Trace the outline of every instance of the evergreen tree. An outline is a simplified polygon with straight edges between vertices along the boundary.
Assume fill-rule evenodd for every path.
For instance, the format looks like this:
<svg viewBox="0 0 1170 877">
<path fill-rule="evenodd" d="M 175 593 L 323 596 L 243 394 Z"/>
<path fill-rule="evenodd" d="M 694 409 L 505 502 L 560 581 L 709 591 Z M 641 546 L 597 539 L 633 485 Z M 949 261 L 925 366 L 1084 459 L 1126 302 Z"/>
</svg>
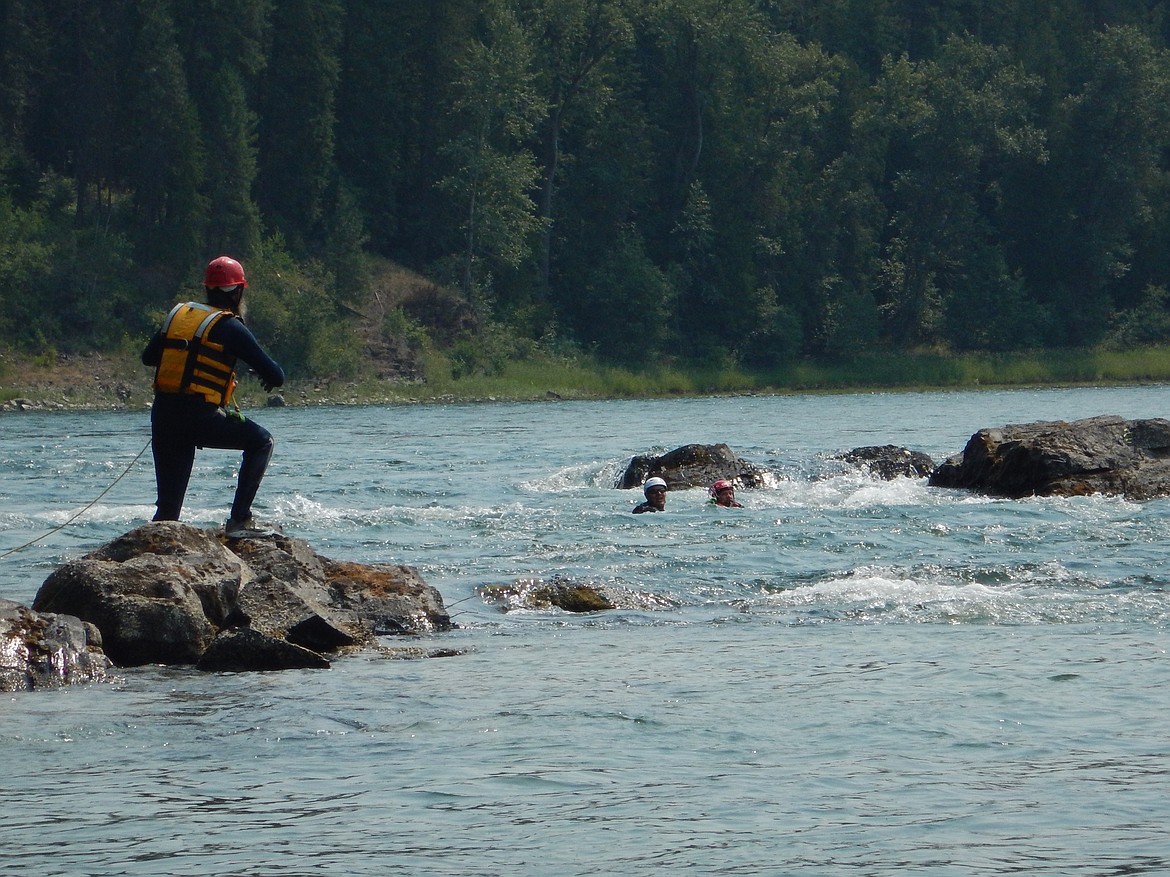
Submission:
<svg viewBox="0 0 1170 877">
<path fill-rule="evenodd" d="M 16 275 L 35 292 L 8 306 L 0 335 L 34 325 L 45 343 L 97 342 L 174 290 L 175 279 L 212 252 L 242 253 L 274 289 L 255 303 L 289 339 L 306 370 L 339 351 L 338 339 L 298 337 L 364 286 L 364 254 L 372 251 L 432 272 L 455 261 L 465 293 L 490 294 L 491 316 L 537 338 L 559 333 L 614 359 L 644 363 L 661 356 L 776 364 L 798 351 L 837 356 L 876 342 L 999 350 L 1038 344 L 1134 343 L 1160 337 L 1170 259 L 1170 14 L 1165 3 L 973 0 L 646 0 L 286 0 L 0 0 L 0 236 Z"/>
<path fill-rule="evenodd" d="M 117 182 L 115 157 L 122 138 L 118 108 L 123 105 L 120 80 L 131 46 L 130 0 L 111 0 L 101 3 L 79 3 L 68 0 L 46 0 L 45 17 L 52 25 L 46 55 L 48 62 L 40 77 L 35 102 L 29 109 L 28 150 L 36 159 L 75 180 L 76 207 L 79 220 L 84 220 L 101 210 L 107 220 Z"/>
<path fill-rule="evenodd" d="M 456 226 L 458 219 L 445 212 L 434 183 L 441 177 L 439 147 L 453 136 L 452 85 L 458 78 L 455 65 L 475 30 L 479 12 L 475 0 L 399 0 L 393 3 L 350 2 L 346 11 L 342 74 L 337 99 L 337 165 L 353 189 L 367 221 L 371 247 L 420 268 L 457 245 L 443 226 Z"/>
<path fill-rule="evenodd" d="M 1037 294 L 1058 314 L 1068 344 L 1090 344 L 1102 338 L 1117 297 L 1131 307 L 1139 302 L 1148 284 L 1162 278 L 1148 275 L 1129 279 L 1132 264 L 1143 256 L 1134 249 L 1139 240 L 1159 241 L 1154 218 L 1163 215 L 1166 186 L 1165 156 L 1170 145 L 1170 58 L 1135 27 L 1112 28 L 1092 37 L 1082 82 L 1062 104 L 1060 122 L 1053 130 L 1052 160 L 1044 170 L 1045 216 L 1036 217 L 1035 249 L 1028 255 L 1028 278 Z"/>
<path fill-rule="evenodd" d="M 662 191 L 659 176 L 664 152 L 673 154 L 673 144 L 662 147 L 655 119 L 647 111 L 642 84 L 629 54 L 622 52 L 615 62 L 605 100 L 595 102 L 591 113 L 574 114 L 574 124 L 565 129 L 564 154 L 571 157 L 570 172 L 562 173 L 557 192 L 559 207 L 553 232 L 550 288 L 528 287 L 525 328 L 535 335 L 562 334 L 586 345 L 613 350 L 613 306 L 619 299 L 595 281 L 602 269 L 614 276 L 651 276 L 651 289 L 659 288 L 659 276 L 647 273 L 652 266 L 670 285 L 666 300 L 674 304 L 675 294 L 665 243 L 678 216 L 661 208 Z M 625 336 L 636 345 L 635 356 L 653 355 L 655 344 L 669 344 L 677 335 L 674 315 L 669 308 L 643 337 Z M 631 304 L 645 302 L 643 289 L 633 290 L 624 282 L 622 287 Z M 648 302 L 650 314 L 659 314 L 658 302 Z M 595 303 L 591 297 L 600 291 L 607 300 Z M 619 261 L 632 259 L 624 274 Z"/>
<path fill-rule="evenodd" d="M 6 121 L 0 128 L 0 144 L 13 148 L 23 147 L 27 132 L 27 115 L 31 105 L 35 102 L 38 83 L 48 65 L 48 27 L 43 4 L 34 0 L 5 0 L 0 6 L 0 118 Z"/>
<path fill-rule="evenodd" d="M 143 259 L 180 267 L 197 257 L 207 205 L 201 191 L 204 171 L 202 143 L 195 110 L 187 90 L 187 83 L 167 0 L 137 0 L 138 19 L 129 68 L 129 86 L 125 91 L 125 121 L 121 133 L 122 175 L 132 191 L 135 206 L 144 224 Z"/>
<path fill-rule="evenodd" d="M 971 287 L 971 281 L 986 274 L 975 270 L 975 261 L 1007 265 L 996 241 L 996 208 L 1004 165 L 1043 161 L 1046 157 L 1043 132 L 1035 126 L 1029 109 L 1039 82 L 1023 73 L 1006 53 L 968 39 L 952 39 L 936 61 L 915 64 L 904 57 L 888 61 L 870 102 L 857 117 L 858 151 L 867 143 L 882 163 L 880 185 L 890 220 L 884 237 L 880 285 L 885 331 L 900 346 L 939 342 L 945 338 L 944 317 L 949 296 L 978 295 L 986 301 L 997 285 L 1009 286 L 1008 277 L 991 277 L 991 288 Z"/>
<path fill-rule="evenodd" d="M 543 227 L 538 260 L 539 282 L 542 289 L 548 289 L 550 275 L 552 232 L 555 216 L 556 191 L 564 158 L 562 141 L 566 127 L 571 124 L 574 112 L 589 115 L 607 98 L 609 86 L 604 65 L 618 49 L 630 43 L 632 32 L 625 0 L 519 0 L 520 16 L 532 37 L 536 55 L 542 62 L 539 84 L 547 109 L 540 131 L 541 188 L 538 201 L 539 215 Z"/>
<path fill-rule="evenodd" d="M 198 113 L 201 138 L 205 144 L 205 181 L 203 189 L 208 203 L 208 220 L 202 247 L 206 256 L 229 252 L 246 257 L 257 249 L 261 236 L 261 216 L 256 200 L 256 181 L 258 173 L 258 114 L 255 110 L 259 81 L 266 64 L 265 48 L 270 0 L 202 0 L 198 3 L 175 2 L 174 13 L 187 71 L 190 93 Z"/>
<path fill-rule="evenodd" d="M 231 65 L 224 64 L 212 75 L 210 86 L 214 108 L 213 116 L 203 126 L 213 147 L 208 150 L 206 191 L 210 206 L 204 251 L 209 254 L 235 253 L 245 258 L 258 248 L 261 237 L 261 216 L 253 195 L 257 173 L 256 115 L 249 107 L 242 78 Z"/>
<path fill-rule="evenodd" d="M 485 4 L 486 39 L 471 42 L 461 62 L 453 111 L 460 117 L 460 134 L 445 148 L 453 163 L 453 172 L 439 183 L 463 206 L 461 228 L 464 236 L 459 271 L 463 291 L 469 298 L 483 279 L 476 267 L 482 259 L 486 272 L 496 265 L 515 267 L 528 255 L 530 235 L 540 227 L 529 193 L 538 181 L 535 159 L 521 146 L 531 135 L 544 109 L 532 85 L 532 46 L 510 10 L 502 3 Z"/>
<path fill-rule="evenodd" d="M 273 6 L 271 40 L 265 76 L 259 132 L 260 153 L 259 200 L 268 221 L 284 232 L 294 250 L 305 251 L 314 239 L 324 215 L 325 196 L 335 177 L 334 148 L 335 99 L 339 80 L 343 9 L 339 0 L 283 0 Z"/>
</svg>

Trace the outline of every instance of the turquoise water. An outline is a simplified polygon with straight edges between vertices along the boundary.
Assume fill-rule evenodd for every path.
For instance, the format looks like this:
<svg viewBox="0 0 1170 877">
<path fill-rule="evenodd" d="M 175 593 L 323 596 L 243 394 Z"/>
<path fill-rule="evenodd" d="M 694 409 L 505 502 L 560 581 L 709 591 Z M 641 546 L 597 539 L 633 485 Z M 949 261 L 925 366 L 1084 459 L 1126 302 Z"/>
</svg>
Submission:
<svg viewBox="0 0 1170 877">
<path fill-rule="evenodd" d="M 278 442 L 257 510 L 333 558 L 413 563 L 442 593 L 461 629 L 423 642 L 463 652 L 455 657 L 405 661 L 373 653 L 340 660 L 328 671 L 214 676 L 158 666 L 122 671 L 110 684 L 5 696 L 0 729 L 0 873 L 68 875 L 403 875 L 1170 874 L 1170 720 L 1167 716 L 1170 499 L 1140 504 L 1102 497 L 1005 501 L 929 489 L 920 481 L 877 482 L 841 468 L 828 455 L 862 445 L 894 443 L 946 458 L 982 426 L 1096 415 L 1164 416 L 1167 387 L 1032 391 L 257 411 Z M 116 480 L 147 442 L 146 413 L 30 414 L 0 416 L 0 551 L 62 525 Z M 775 473 L 769 489 L 740 492 L 745 510 L 712 509 L 701 490 L 671 492 L 666 515 L 629 515 L 636 494 L 610 488 L 630 455 L 719 440 Z M 28 603 L 50 570 L 150 517 L 153 479 L 148 453 L 78 521 L 0 562 L 0 596 Z M 622 597 L 623 609 L 592 615 L 502 609 L 477 597 L 478 586 L 560 574 L 590 581 Z M 236 458 L 225 451 L 200 454 L 184 519 L 208 527 L 225 518 Z"/>
</svg>

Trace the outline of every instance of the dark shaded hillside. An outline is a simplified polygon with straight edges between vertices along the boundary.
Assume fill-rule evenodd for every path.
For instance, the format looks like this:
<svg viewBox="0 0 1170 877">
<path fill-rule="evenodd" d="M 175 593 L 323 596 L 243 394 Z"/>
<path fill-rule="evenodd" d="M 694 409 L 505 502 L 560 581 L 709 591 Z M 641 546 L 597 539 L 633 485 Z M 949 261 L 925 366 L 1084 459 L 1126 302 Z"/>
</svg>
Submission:
<svg viewBox="0 0 1170 877">
<path fill-rule="evenodd" d="M 421 350 L 441 350 L 457 371 L 482 371 L 534 347 L 572 351 L 636 369 L 655 366 L 779 368 L 802 357 L 835 358 L 867 351 L 986 351 L 1138 345 L 1170 341 L 1165 285 L 1170 255 L 1170 9 L 1164 1 L 881 3 L 727 0 L 520 0 L 236 2 L 116 0 L 95 4 L 14 0 L 3 5 L 0 52 L 0 345 L 34 355 L 114 350 L 146 334 L 175 298 L 197 295 L 201 267 L 210 256 L 231 253 L 248 267 L 253 325 L 295 377 L 414 374 Z M 377 285 L 387 259 L 427 277 L 433 291 L 386 299 Z"/>
</svg>

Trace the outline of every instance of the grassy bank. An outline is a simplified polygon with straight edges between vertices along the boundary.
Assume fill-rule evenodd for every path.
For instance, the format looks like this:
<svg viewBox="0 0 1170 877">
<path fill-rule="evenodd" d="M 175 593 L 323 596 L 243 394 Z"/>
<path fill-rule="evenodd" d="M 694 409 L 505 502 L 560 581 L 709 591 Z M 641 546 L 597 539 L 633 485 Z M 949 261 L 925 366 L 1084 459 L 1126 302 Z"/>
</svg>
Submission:
<svg viewBox="0 0 1170 877">
<path fill-rule="evenodd" d="M 1041 386 L 1048 385 L 1120 384 L 1170 381 L 1170 346 L 1119 351 L 1099 350 L 1054 350 L 1004 354 L 978 354 L 946 355 L 931 353 L 866 355 L 838 363 L 800 363 L 775 375 L 778 386 L 810 390 L 910 389 Z"/>
<path fill-rule="evenodd" d="M 640 371 L 595 365 L 587 361 L 538 356 L 504 363 L 496 373 L 454 376 L 449 363 L 439 354 L 426 361 L 426 380 L 417 382 L 392 382 L 367 377 L 354 380 L 291 380 L 282 393 L 289 404 L 387 404 L 413 402 L 580 399 L 618 399 L 752 393 L 903 391 L 937 389 L 1149 383 L 1170 382 L 1170 346 L 1123 351 L 1065 350 L 1004 354 L 868 354 L 834 362 L 805 360 L 764 372 L 732 367 L 715 369 L 662 367 Z M 19 398 L 47 407 L 142 407 L 150 403 L 150 374 L 128 350 L 85 357 L 22 359 L 9 355 L 0 360 L 0 403 Z M 240 389 L 240 403 L 251 408 L 265 404 L 265 394 L 247 378 Z"/>
<path fill-rule="evenodd" d="M 892 391 L 1170 382 L 1170 347 L 1122 351 L 1049 351 L 1012 354 L 870 354 L 833 362 L 804 360 L 780 368 L 764 371 L 739 368 L 703 369 L 659 368 L 638 372 L 617 368 L 594 368 L 577 362 L 531 361 L 508 363 L 498 375 L 428 380 L 427 390 L 435 396 L 461 399 L 628 398 L 747 393 Z"/>
<path fill-rule="evenodd" d="M 290 387 L 289 401 L 358 403 L 373 402 L 647 398 L 752 393 L 898 391 L 1003 387 L 1099 385 L 1170 382 L 1170 347 L 1127 351 L 1054 351 L 996 355 L 872 354 L 835 362 L 802 361 L 779 369 L 760 372 L 741 368 L 691 369 L 661 367 L 642 371 L 596 366 L 580 361 L 537 358 L 508 362 L 497 373 L 452 377 L 450 370 L 431 362 L 425 383 L 397 384 L 369 380 L 345 383 L 320 383 L 303 388 Z"/>
</svg>

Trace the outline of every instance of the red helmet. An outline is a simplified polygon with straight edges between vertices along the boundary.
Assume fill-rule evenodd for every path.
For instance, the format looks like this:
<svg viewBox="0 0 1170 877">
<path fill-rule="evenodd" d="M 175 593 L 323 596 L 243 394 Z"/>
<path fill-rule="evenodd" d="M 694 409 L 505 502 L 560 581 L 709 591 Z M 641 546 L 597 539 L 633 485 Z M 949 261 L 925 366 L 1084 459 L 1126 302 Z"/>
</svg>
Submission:
<svg viewBox="0 0 1170 877">
<path fill-rule="evenodd" d="M 709 491 L 710 496 L 716 497 L 719 491 L 725 489 L 734 489 L 734 485 L 732 481 L 721 479 L 716 481 L 710 486 Z"/>
<path fill-rule="evenodd" d="M 242 265 L 236 260 L 226 256 L 220 256 L 208 263 L 205 272 L 204 287 L 226 287 L 239 286 L 247 287 L 247 283 Z"/>
</svg>

